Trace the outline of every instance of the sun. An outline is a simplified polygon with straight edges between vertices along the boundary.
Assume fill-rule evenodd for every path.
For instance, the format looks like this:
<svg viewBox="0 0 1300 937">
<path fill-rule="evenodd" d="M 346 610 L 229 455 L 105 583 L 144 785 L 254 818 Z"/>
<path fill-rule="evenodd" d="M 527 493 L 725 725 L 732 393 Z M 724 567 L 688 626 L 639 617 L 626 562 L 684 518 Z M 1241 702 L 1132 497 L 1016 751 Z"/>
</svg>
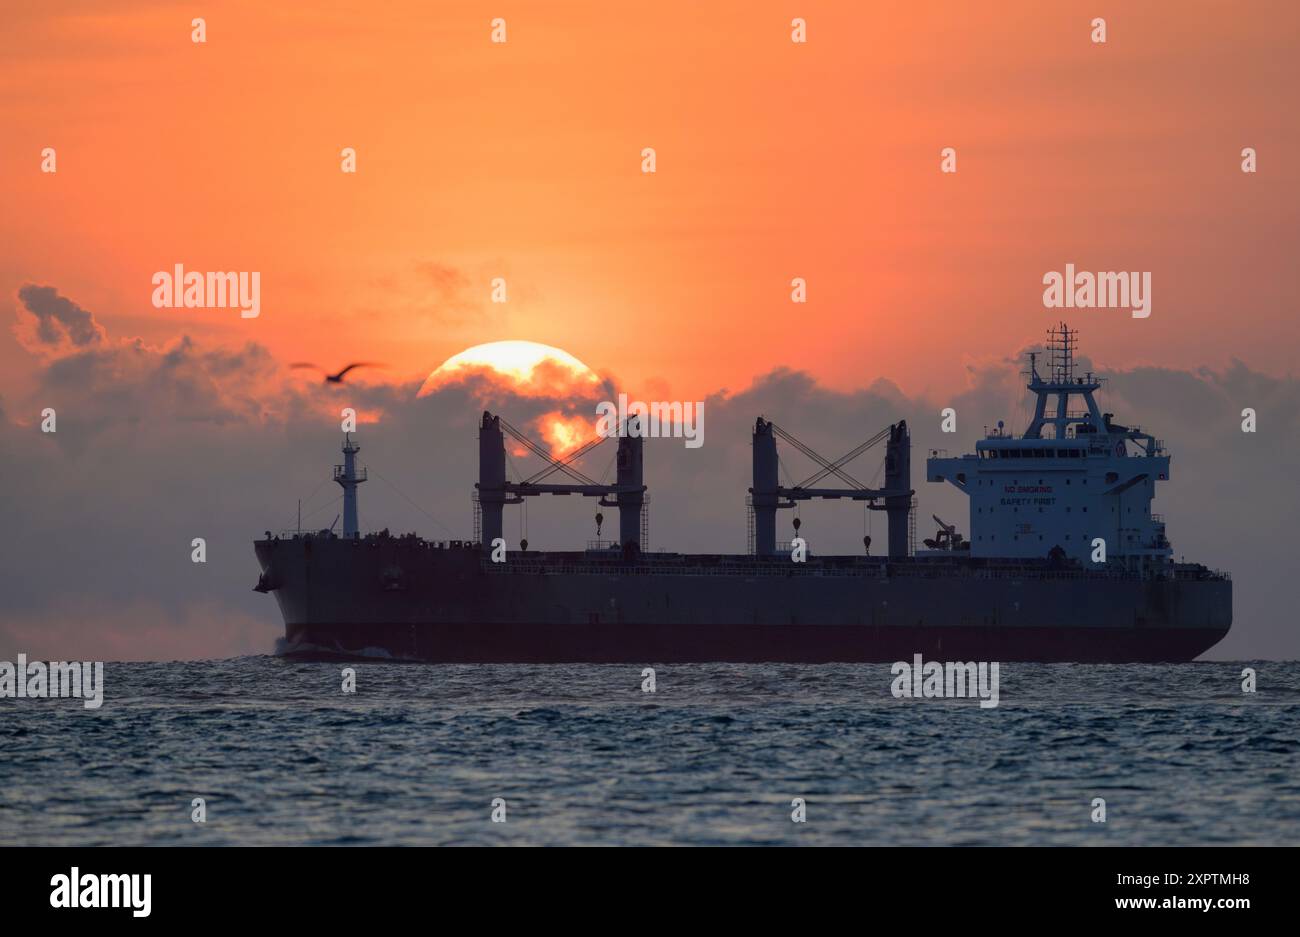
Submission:
<svg viewBox="0 0 1300 937">
<path fill-rule="evenodd" d="M 473 379 L 480 381 L 475 389 L 484 405 L 504 394 L 515 397 L 542 398 L 550 401 L 553 408 L 532 421 L 531 428 L 549 447 L 553 457 L 560 458 L 579 448 L 594 437 L 594 416 L 582 412 L 582 402 L 595 397 L 602 386 L 601 378 L 578 358 L 559 348 L 531 341 L 513 340 L 477 345 L 450 357 L 429 375 L 417 396 L 428 396 L 449 385 Z M 527 452 L 522 447 L 515 454 L 523 457 Z"/>
<path fill-rule="evenodd" d="M 426 396 L 447 385 L 474 375 L 483 375 L 508 388 L 511 392 L 523 396 L 561 396 L 594 389 L 600 384 L 600 377 L 579 359 L 562 349 L 536 342 L 520 340 L 507 340 L 476 345 L 450 357 L 431 373 L 421 387 L 418 396 Z"/>
</svg>

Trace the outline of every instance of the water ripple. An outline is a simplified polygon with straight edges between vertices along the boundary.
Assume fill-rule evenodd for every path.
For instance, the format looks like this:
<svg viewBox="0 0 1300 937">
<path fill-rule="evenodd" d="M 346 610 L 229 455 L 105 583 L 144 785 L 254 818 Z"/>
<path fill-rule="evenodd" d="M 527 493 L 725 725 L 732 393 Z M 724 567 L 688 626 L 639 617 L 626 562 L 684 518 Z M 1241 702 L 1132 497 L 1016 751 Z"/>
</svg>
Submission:
<svg viewBox="0 0 1300 937">
<path fill-rule="evenodd" d="M 1240 693 L 1242 663 L 1141 666 L 1001 665 L 1001 706 L 981 710 L 974 701 L 893 699 L 888 665 L 656 666 L 656 694 L 641 693 L 642 666 L 430 666 L 378 661 L 356 664 L 357 694 L 341 693 L 341 666 L 252 657 L 225 661 L 106 665 L 106 700 L 96 712 L 73 700 L 0 700 L 0 844 L 944 844 L 1280 844 L 1300 842 L 1300 792 L 1294 768 L 1300 745 L 1300 664 L 1257 662 L 1259 693 Z M 204 798 L 208 822 L 192 823 L 193 800 Z M 491 823 L 495 798 L 505 799 L 507 823 Z M 1107 823 L 1091 822 L 1096 797 L 1106 801 Z M 791 823 L 800 798 L 808 822 Z"/>
</svg>

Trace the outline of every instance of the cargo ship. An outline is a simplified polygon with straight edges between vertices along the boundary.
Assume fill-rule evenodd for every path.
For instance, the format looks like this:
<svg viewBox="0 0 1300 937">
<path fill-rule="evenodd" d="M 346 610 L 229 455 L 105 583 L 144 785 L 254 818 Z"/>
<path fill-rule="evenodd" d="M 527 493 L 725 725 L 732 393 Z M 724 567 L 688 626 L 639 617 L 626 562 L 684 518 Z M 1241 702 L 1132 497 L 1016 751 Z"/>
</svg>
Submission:
<svg viewBox="0 0 1300 937">
<path fill-rule="evenodd" d="M 274 594 L 286 627 L 279 653 L 300 659 L 385 659 L 456 663 L 892 662 L 922 657 L 939 660 L 1063 662 L 1179 662 L 1192 660 L 1222 640 L 1232 624 L 1232 587 L 1229 575 L 1196 563 L 1174 562 L 1163 516 L 1151 513 L 1156 483 L 1169 480 L 1170 459 L 1163 442 L 1102 412 L 1095 398 L 1104 379 L 1074 372 L 1075 332 L 1063 326 L 1050 332 L 1045 353 L 1030 353 L 1027 375 L 1035 412 L 1019 436 L 999 423 L 962 456 L 931 450 L 926 462 L 927 481 L 952 485 L 969 497 L 969 539 L 938 518 L 939 531 L 916 549 L 910 435 L 905 420 L 889 426 L 838 460 L 825 460 L 771 420 L 759 416 L 754 425 L 749 550 L 742 554 L 690 554 L 648 550 L 642 438 L 635 415 L 619 431 L 615 482 L 604 485 L 576 469 L 578 456 L 555 460 L 497 414 L 484 413 L 479 428 L 479 478 L 474 491 L 474 536 L 462 542 L 359 531 L 356 487 L 367 479 L 356 440 L 347 434 L 333 479 L 343 488 L 343 530 L 269 532 L 253 546 L 262 571 L 255 591 Z M 527 541 L 508 545 L 503 535 L 504 508 L 547 494 L 588 496 L 618 513 L 618 539 L 570 551 L 529 550 Z M 809 499 L 850 499 L 887 515 L 885 555 L 872 555 L 867 537 L 862 555 L 816 555 L 800 537 L 777 542 L 777 514 Z M 779 483 L 777 441 L 798 447 L 821 467 L 808 480 L 788 487 Z M 506 479 L 506 434 L 543 456 L 546 467 L 527 479 Z M 847 471 L 850 460 L 878 444 L 884 444 L 884 488 L 868 488 Z"/>
</svg>

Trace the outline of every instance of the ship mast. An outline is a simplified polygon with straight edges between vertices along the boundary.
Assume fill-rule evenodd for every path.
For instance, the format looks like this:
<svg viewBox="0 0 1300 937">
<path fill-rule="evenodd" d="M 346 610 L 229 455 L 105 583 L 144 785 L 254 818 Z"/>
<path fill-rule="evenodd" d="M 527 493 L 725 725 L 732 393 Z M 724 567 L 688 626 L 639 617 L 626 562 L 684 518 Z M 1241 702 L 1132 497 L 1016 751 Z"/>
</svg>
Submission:
<svg viewBox="0 0 1300 937">
<path fill-rule="evenodd" d="M 357 486 L 367 480 L 367 472 L 365 468 L 357 469 L 355 457 L 360 448 L 359 443 L 351 439 L 349 434 L 345 434 L 342 450 L 344 457 L 344 464 L 334 466 L 333 480 L 343 488 L 344 516 L 344 538 L 353 539 L 360 537 L 357 504 Z"/>
<path fill-rule="evenodd" d="M 1036 355 L 1031 353 L 1028 389 L 1036 395 L 1034 416 L 1023 437 L 1027 439 L 1043 439 L 1043 427 L 1049 425 L 1054 427 L 1054 438 L 1061 439 L 1067 438 L 1067 427 L 1075 423 L 1090 423 L 1098 433 L 1104 431 L 1105 420 L 1094 397 L 1102 382 L 1089 371 L 1082 377 L 1075 377 L 1073 357 L 1077 333 L 1062 322 L 1058 328 L 1049 330 L 1047 348 L 1049 379 L 1044 381 L 1036 369 Z M 1087 411 L 1072 414 L 1069 408 L 1070 399 L 1076 395 L 1082 397 Z M 1055 398 L 1054 415 L 1049 415 L 1049 401 Z"/>
</svg>

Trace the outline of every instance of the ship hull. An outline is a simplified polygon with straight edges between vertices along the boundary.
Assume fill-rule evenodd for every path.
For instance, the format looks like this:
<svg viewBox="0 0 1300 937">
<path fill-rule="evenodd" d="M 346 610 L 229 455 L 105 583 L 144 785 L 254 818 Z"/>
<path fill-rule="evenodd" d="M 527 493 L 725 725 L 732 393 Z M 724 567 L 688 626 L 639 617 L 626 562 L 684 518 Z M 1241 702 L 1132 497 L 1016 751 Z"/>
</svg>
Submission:
<svg viewBox="0 0 1300 937">
<path fill-rule="evenodd" d="M 259 588 L 275 595 L 286 625 L 282 655 L 314 659 L 384 658 L 452 663 L 894 662 L 920 654 L 929 659 L 1058 662 L 1176 662 L 1193 660 L 1225 637 L 1231 622 L 1231 581 L 1194 566 L 1170 576 L 1119 576 L 1070 570 L 854 557 L 820 558 L 798 567 L 740 556 L 655 555 L 630 562 L 572 554 L 529 554 L 491 565 L 476 548 L 438 546 L 413 538 L 370 537 L 352 541 L 327 537 L 257 541 L 256 550 L 264 572 Z"/>
<path fill-rule="evenodd" d="M 1110 628 L 1102 635 L 1094 628 L 933 626 L 921 628 L 854 626 L 655 625 L 634 627 L 529 625 L 513 623 L 363 623 L 300 624 L 288 627 L 282 656 L 307 660 L 348 660 L 378 657 L 440 663 L 750 663 L 779 662 L 808 664 L 910 661 L 914 654 L 937 660 L 1115 663 L 1190 662 L 1216 644 L 1227 632 L 1193 628 L 1148 630 L 1129 628 Z"/>
</svg>

